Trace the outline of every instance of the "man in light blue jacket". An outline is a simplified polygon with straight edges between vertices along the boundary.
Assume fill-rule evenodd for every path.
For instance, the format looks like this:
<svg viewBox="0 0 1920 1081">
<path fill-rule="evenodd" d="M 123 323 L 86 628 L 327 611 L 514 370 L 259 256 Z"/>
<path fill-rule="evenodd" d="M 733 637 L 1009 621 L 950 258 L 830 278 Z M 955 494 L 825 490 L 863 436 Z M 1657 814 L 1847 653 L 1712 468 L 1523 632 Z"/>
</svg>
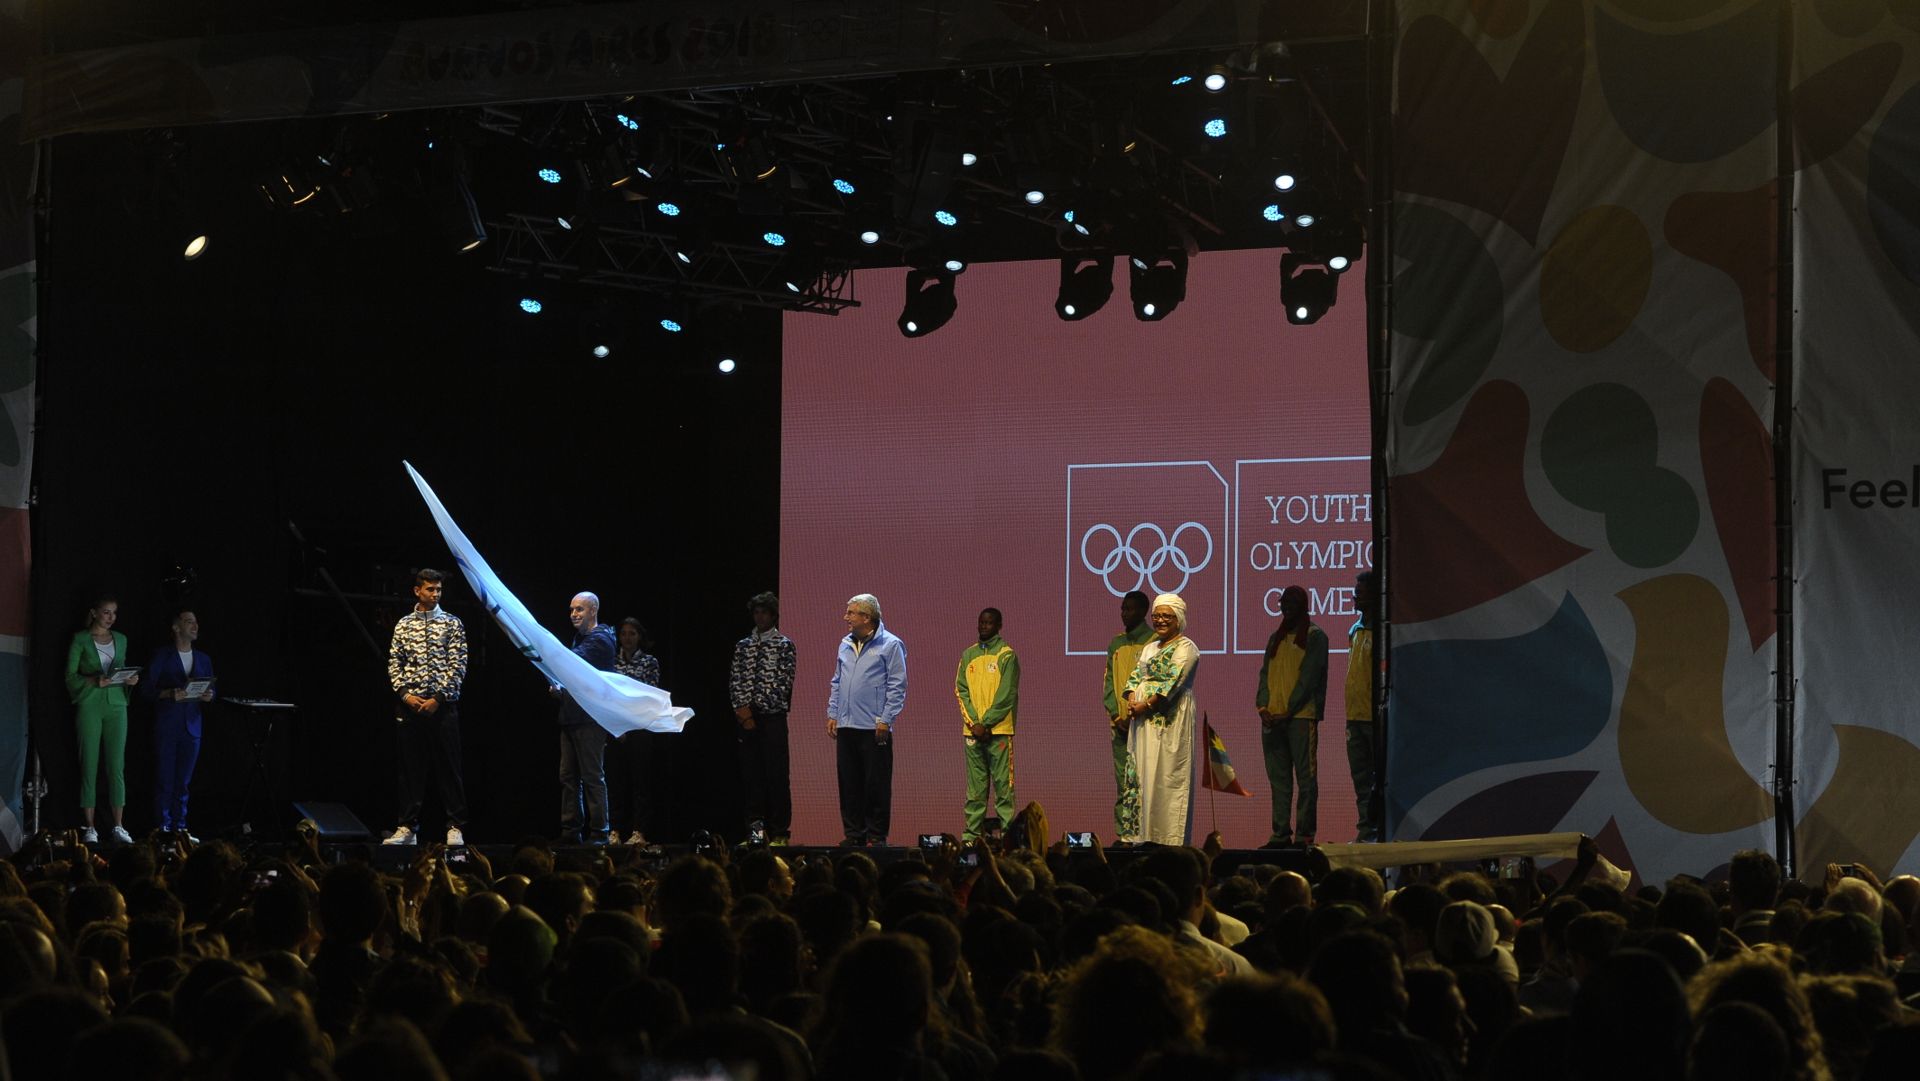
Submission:
<svg viewBox="0 0 1920 1081">
<path fill-rule="evenodd" d="M 827 733 L 836 741 L 839 798 L 843 828 L 842 847 L 885 846 L 890 818 L 893 756 L 892 729 L 904 706 L 907 687 L 906 649 L 902 641 L 882 627 L 880 604 L 872 594 L 859 594 L 848 601 L 843 618 L 850 632 L 840 643 L 828 709 Z"/>
</svg>

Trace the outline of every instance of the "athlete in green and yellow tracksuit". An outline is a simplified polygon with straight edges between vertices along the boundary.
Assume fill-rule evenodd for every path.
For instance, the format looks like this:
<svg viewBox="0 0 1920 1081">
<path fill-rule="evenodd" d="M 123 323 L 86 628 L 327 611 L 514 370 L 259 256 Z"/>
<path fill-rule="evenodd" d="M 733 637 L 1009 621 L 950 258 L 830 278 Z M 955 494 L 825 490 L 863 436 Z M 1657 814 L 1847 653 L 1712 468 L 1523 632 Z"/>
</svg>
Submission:
<svg viewBox="0 0 1920 1081">
<path fill-rule="evenodd" d="M 994 792 L 996 811 L 1003 825 L 1011 823 L 1015 812 L 1013 749 L 1019 679 L 1018 660 L 1013 650 L 999 637 L 1003 618 L 996 608 L 982 610 L 978 623 L 979 642 L 964 651 L 957 669 L 955 689 L 962 716 L 967 775 L 964 840 L 970 841 L 982 836 L 989 782 Z"/>
<path fill-rule="evenodd" d="M 1313 844 L 1317 825 L 1317 779 L 1318 725 L 1325 713 L 1329 643 L 1325 632 L 1310 621 L 1308 595 L 1300 586 L 1288 586 L 1281 598 L 1282 623 L 1269 639 L 1260 671 L 1255 703 L 1262 722 L 1263 757 L 1272 793 L 1272 832 L 1267 845 Z M 1297 783 L 1298 806 L 1293 809 Z"/>
<path fill-rule="evenodd" d="M 1105 711 L 1110 725 L 1112 757 L 1116 790 L 1115 825 L 1118 836 L 1131 836 L 1138 833 L 1138 821 L 1122 824 L 1127 786 L 1129 719 L 1119 694 L 1133 673 L 1147 644 L 1154 639 L 1153 629 L 1145 620 L 1150 606 L 1144 592 L 1134 591 L 1124 595 L 1120 610 L 1124 631 L 1112 639 L 1107 648 L 1103 683 Z"/>
</svg>

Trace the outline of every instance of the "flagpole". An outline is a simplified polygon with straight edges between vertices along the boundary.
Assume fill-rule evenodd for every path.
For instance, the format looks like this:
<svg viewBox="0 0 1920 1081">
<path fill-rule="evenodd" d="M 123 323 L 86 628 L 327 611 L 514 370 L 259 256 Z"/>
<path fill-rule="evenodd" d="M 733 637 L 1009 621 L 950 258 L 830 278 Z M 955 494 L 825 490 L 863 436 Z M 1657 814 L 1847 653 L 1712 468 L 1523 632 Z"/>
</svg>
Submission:
<svg viewBox="0 0 1920 1081">
<path fill-rule="evenodd" d="M 1203 740 L 1206 744 L 1204 751 L 1204 764 L 1207 771 L 1207 781 L 1212 782 L 1214 777 L 1211 754 L 1210 721 L 1205 713 L 1203 713 Z M 1209 782 L 1206 787 L 1209 794 L 1209 803 L 1211 824 L 1209 832 L 1217 832 L 1216 786 Z"/>
</svg>

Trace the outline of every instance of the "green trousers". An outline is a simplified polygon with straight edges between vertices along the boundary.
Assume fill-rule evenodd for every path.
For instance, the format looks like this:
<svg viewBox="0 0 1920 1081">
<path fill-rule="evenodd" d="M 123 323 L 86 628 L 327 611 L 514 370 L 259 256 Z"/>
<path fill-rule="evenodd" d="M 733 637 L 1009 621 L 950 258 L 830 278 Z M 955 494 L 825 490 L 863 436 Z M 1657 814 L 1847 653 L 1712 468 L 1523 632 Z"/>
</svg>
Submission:
<svg viewBox="0 0 1920 1081">
<path fill-rule="evenodd" d="M 1122 806 L 1127 803 L 1128 780 L 1127 775 L 1129 758 L 1128 728 L 1124 726 L 1112 732 L 1112 759 L 1116 792 L 1115 809 L 1115 827 L 1118 836 L 1127 837 L 1138 831 L 1137 806 L 1129 811 Z"/>
<path fill-rule="evenodd" d="M 964 839 L 969 841 L 981 837 L 988 804 L 988 790 L 991 783 L 995 809 L 1003 828 L 1011 824 L 1015 814 L 1013 756 L 1014 736 L 1010 735 L 989 735 L 984 738 L 966 737 L 964 744 L 967 779 Z"/>
<path fill-rule="evenodd" d="M 1317 784 L 1318 722 L 1300 719 L 1275 722 L 1273 727 L 1262 731 L 1263 758 L 1272 794 L 1272 831 L 1269 843 L 1312 843 L 1317 824 Z M 1297 811 L 1294 806 L 1297 792 Z"/>
<path fill-rule="evenodd" d="M 100 697 L 81 703 L 76 710 L 76 727 L 80 772 L 79 807 L 95 809 L 98 794 L 96 780 L 101 762 L 103 747 L 108 777 L 108 806 L 121 808 L 126 802 L 124 763 L 128 723 L 127 706 Z"/>
</svg>

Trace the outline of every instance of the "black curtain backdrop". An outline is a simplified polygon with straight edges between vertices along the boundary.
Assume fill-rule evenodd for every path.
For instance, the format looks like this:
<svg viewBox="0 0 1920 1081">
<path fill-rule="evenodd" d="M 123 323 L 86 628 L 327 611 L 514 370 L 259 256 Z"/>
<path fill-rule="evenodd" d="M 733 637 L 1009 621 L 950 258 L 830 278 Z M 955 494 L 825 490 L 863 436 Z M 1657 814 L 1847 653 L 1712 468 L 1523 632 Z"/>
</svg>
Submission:
<svg viewBox="0 0 1920 1081">
<path fill-rule="evenodd" d="M 662 840 L 707 827 L 737 838 L 740 818 L 725 675 L 733 641 L 749 629 L 745 599 L 778 581 L 779 316 L 761 311 L 710 312 L 679 340 L 638 325 L 611 358 L 590 357 L 573 320 L 584 305 L 561 284 L 527 286 L 484 271 L 486 252 L 452 255 L 399 196 L 352 220 L 310 224 L 214 204 L 208 254 L 184 264 L 171 237 L 187 219 L 149 214 L 129 135 L 64 138 L 55 144 L 46 242 L 34 520 L 33 739 L 51 788 L 43 810 L 48 825 L 77 823 L 77 758 L 61 668 L 92 594 L 114 592 L 138 664 L 166 645 L 173 605 L 194 606 L 224 695 L 294 701 L 298 720 L 277 725 L 257 827 L 282 831 L 296 799 L 345 802 L 373 829 L 389 826 L 396 798 L 385 652 L 392 622 L 410 603 L 410 567 L 437 566 L 450 573 L 446 607 L 466 620 L 473 654 L 462 709 L 471 840 L 511 840 L 557 827 L 555 709 L 543 681 L 478 609 L 400 463 L 419 467 L 497 572 L 566 641 L 566 603 L 578 589 L 598 592 L 605 622 L 635 614 L 653 631 L 669 691 L 699 715 L 670 745 L 673 811 Z M 210 705 L 194 795 L 195 831 L 215 834 L 239 822 L 255 722 L 232 706 Z M 133 708 L 128 752 L 129 828 L 152 825 L 151 709 Z M 203 191 L 243 200 L 219 149 L 247 146 L 246 127 L 195 138 Z M 513 302 L 525 290 L 545 297 L 547 310 L 528 317 Z M 740 370 L 724 376 L 713 365 L 722 350 L 738 357 Z M 430 796 L 424 826 L 437 828 L 439 809 Z"/>
</svg>

